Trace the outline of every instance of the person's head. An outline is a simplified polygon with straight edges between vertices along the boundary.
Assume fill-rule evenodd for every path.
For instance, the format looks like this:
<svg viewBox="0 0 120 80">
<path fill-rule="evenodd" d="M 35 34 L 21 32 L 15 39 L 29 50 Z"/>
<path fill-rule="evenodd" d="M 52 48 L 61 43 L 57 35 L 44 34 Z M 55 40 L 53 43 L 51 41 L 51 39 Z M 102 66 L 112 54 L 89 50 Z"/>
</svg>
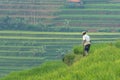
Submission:
<svg viewBox="0 0 120 80">
<path fill-rule="evenodd" d="M 83 30 L 82 35 L 85 35 L 86 33 L 86 31 L 84 31 Z"/>
</svg>

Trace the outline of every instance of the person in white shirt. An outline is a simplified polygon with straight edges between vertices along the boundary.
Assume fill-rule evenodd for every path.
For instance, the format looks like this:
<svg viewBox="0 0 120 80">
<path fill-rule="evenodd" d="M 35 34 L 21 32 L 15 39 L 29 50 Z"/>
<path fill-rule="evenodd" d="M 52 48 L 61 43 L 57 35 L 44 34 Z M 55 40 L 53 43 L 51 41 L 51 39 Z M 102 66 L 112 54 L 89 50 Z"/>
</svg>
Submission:
<svg viewBox="0 0 120 80">
<path fill-rule="evenodd" d="M 91 43 L 90 36 L 86 34 L 86 31 L 84 31 L 82 32 L 83 40 L 84 52 L 84 54 L 82 55 L 87 56 L 90 49 Z"/>
</svg>

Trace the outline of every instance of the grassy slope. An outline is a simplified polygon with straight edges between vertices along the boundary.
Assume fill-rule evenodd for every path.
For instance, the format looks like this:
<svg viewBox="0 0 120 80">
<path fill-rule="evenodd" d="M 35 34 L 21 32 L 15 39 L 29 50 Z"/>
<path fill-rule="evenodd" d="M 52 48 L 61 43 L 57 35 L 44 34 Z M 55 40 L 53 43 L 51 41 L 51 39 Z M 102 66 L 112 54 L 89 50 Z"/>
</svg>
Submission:
<svg viewBox="0 0 120 80">
<path fill-rule="evenodd" d="M 120 49 L 112 45 L 108 45 L 104 44 L 105 45 L 95 45 L 91 47 L 91 54 L 89 56 L 81 58 L 80 60 L 76 62 L 71 66 L 67 67 L 64 63 L 60 62 L 50 62 L 46 63 L 39 67 L 35 68 L 34 69 L 20 72 L 16 72 L 12 73 L 6 77 L 0 80 L 119 80 L 120 78 L 120 53 Z"/>
<path fill-rule="evenodd" d="M 81 37 L 82 37 L 80 32 L 43 32 L 25 31 L 11 31 L 7 30 L 9 31 L 0 31 L 0 77 L 6 76 L 9 72 L 21 70 L 28 69 L 28 68 L 30 69 L 31 67 L 40 65 L 40 64 L 49 60 L 52 60 L 61 59 L 62 55 L 67 52 L 71 50 L 72 47 L 76 45 L 80 45 L 82 40 Z M 92 42 L 95 43 L 99 43 L 103 42 L 105 43 L 112 42 L 119 38 L 120 37 L 120 33 L 89 33 L 92 39 Z M 45 50 L 45 53 L 41 53 L 42 48 Z"/>
</svg>

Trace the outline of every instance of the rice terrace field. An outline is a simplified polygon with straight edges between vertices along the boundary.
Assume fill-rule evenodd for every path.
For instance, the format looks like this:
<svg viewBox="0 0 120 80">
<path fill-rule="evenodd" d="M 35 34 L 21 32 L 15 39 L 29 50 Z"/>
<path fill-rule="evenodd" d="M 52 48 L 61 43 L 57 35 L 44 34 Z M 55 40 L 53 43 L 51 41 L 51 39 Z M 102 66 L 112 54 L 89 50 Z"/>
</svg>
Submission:
<svg viewBox="0 0 120 80">
<path fill-rule="evenodd" d="M 81 32 L 42 32 L 24 31 L 0 31 L 0 67 L 0 75 L 1 77 L 4 76 L 10 72 L 15 71 L 27 69 L 34 67 L 32 66 L 37 66 L 44 62 L 51 60 L 59 60 L 63 57 L 61 56 L 66 53 L 71 51 L 74 46 L 81 45 L 82 41 L 81 43 Z M 97 32 L 99 33 L 89 33 L 89 36 L 90 34 L 92 40 L 92 44 L 99 43 L 104 43 L 108 42 L 112 43 L 120 38 L 120 33 L 101 33 Z"/>
<path fill-rule="evenodd" d="M 72 3 L 67 0 L 0 0 L 0 80 L 4 77 L 6 77 L 2 80 L 20 80 L 18 79 L 25 80 L 81 80 L 92 80 L 90 79 L 97 80 L 100 76 L 101 80 L 119 80 L 120 71 L 118 63 L 120 63 L 119 56 L 120 51 L 118 47 L 120 43 L 119 42 L 117 47 L 113 46 L 116 41 L 120 40 L 120 0 L 82 0 L 77 3 Z M 81 31 L 87 31 L 91 38 L 93 47 L 92 46 L 91 54 L 88 58 L 84 58 L 76 63 L 70 67 L 65 64 L 61 61 L 64 55 L 73 51 L 74 47 L 82 45 L 82 38 Z M 90 75 L 87 77 L 86 75 L 95 73 L 97 71 L 104 71 L 96 74 L 98 78 L 94 78 L 93 79 L 94 75 Z M 115 66 L 113 65 L 117 65 L 114 70 L 115 72 L 110 70 Z M 24 71 L 19 73 L 13 71 L 21 71 L 23 70 L 27 70 L 29 71 Z M 39 67 L 32 70 L 28 70 L 37 66 Z M 92 64 L 89 68 L 87 68 L 89 64 Z M 106 65 L 111 65 L 108 69 Z M 109 74 L 104 73 L 108 70 Z M 110 44 L 110 46 L 106 46 L 106 44 Z M 53 63 L 49 63 L 49 61 L 53 61 Z M 92 62 L 92 61 L 96 62 L 93 65 Z M 85 63 L 90 60 L 88 64 Z M 109 77 L 110 74 L 113 78 Z M 81 69 L 78 70 L 79 66 Z M 105 74 L 105 76 L 103 75 L 101 74 Z M 102 78 L 106 77 L 106 79 Z M 69 74 L 66 76 L 64 75 Z M 115 51 L 116 55 L 114 53 Z M 39 76 L 42 75 L 42 77 Z M 85 65 L 85 70 L 84 68 Z"/>
</svg>

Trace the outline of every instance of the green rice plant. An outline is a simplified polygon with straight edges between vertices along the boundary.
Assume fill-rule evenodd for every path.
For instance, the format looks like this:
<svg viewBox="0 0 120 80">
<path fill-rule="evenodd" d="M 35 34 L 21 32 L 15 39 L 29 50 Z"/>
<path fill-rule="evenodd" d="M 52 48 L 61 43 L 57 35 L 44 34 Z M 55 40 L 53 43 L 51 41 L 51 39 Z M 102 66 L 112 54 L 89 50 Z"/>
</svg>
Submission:
<svg viewBox="0 0 120 80">
<path fill-rule="evenodd" d="M 118 4 L 114 4 L 110 3 L 112 4 L 86 4 L 85 8 L 90 8 L 99 9 L 97 8 L 102 9 L 118 9 L 120 6 L 118 2 Z"/>
<path fill-rule="evenodd" d="M 107 18 L 110 19 L 108 18 L 118 19 L 120 16 L 118 15 L 67 15 L 63 14 L 65 15 L 61 15 L 58 17 L 69 18 L 77 17 L 82 18 L 88 18 L 86 19 L 91 18 L 96 18 L 103 19 Z"/>
<path fill-rule="evenodd" d="M 60 9 L 63 11 L 69 11 L 67 12 L 72 11 L 89 11 L 87 12 L 92 11 L 119 11 L 119 9 L 102 9 L 96 10 L 95 8 L 91 9 L 86 8 L 84 9 Z"/>
<path fill-rule="evenodd" d="M 118 4 L 114 4 L 111 3 L 107 4 L 86 4 L 86 6 L 116 6 L 120 7 L 119 2 Z"/>
<path fill-rule="evenodd" d="M 74 54 L 81 55 L 83 55 L 83 50 L 84 52 L 83 47 L 84 46 L 74 46 L 73 49 Z"/>
<path fill-rule="evenodd" d="M 118 40 L 115 42 L 115 46 L 118 48 L 120 48 L 120 40 Z"/>
<path fill-rule="evenodd" d="M 21 71 L 19 75 L 19 72 L 17 75 L 16 72 L 11 73 L 10 76 L 6 77 L 7 78 L 2 80 L 6 80 L 8 78 L 11 80 L 18 80 L 18 79 L 22 80 L 26 80 L 39 79 L 41 80 L 47 78 L 43 76 L 47 76 L 51 77 L 49 75 L 60 69 L 68 67 L 60 61 L 52 61 L 54 62 L 49 62 L 45 63 L 41 66 L 36 68 L 33 68 L 33 69 L 22 72 Z M 19 78 L 17 77 L 22 76 Z M 12 77 L 13 76 L 15 77 Z"/>
<path fill-rule="evenodd" d="M 70 66 L 71 65 L 74 63 L 75 57 L 76 55 L 73 53 L 69 53 L 65 55 L 64 54 L 63 61 L 63 62 Z"/>
</svg>

